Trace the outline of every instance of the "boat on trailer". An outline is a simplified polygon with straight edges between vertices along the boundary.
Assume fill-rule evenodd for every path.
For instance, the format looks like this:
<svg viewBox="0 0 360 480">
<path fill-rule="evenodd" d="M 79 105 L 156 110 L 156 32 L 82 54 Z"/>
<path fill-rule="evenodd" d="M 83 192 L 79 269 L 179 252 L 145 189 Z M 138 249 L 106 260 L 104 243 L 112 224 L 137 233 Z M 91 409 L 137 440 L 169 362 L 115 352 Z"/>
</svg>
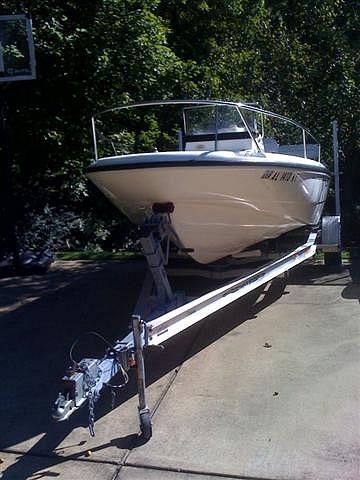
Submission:
<svg viewBox="0 0 360 480">
<path fill-rule="evenodd" d="M 320 221 L 330 179 L 328 169 L 320 163 L 320 148 L 315 139 L 298 123 L 250 104 L 212 101 L 183 101 L 179 100 L 128 105 L 106 111 L 92 118 L 95 160 L 88 169 L 88 176 L 106 196 L 138 226 L 138 240 L 148 264 L 148 271 L 131 319 L 132 330 L 127 336 L 112 343 L 106 342 L 106 351 L 102 358 L 84 358 L 79 362 L 73 361 L 62 380 L 59 394 L 53 406 L 52 417 L 59 422 L 65 420 L 87 402 L 89 407 L 89 431 L 94 436 L 94 405 L 103 388 L 120 389 L 128 382 L 130 369 L 136 369 L 139 403 L 138 410 L 141 435 L 146 442 L 152 435 L 151 413 L 146 400 L 144 352 L 148 347 L 156 347 L 198 322 L 251 292 L 255 291 L 313 256 L 316 252 Z M 187 255 L 210 270 L 211 278 L 232 280 L 194 299 L 183 292 L 174 292 L 168 278 L 168 264 L 171 241 L 179 253 Z M 238 263 L 257 255 L 259 245 L 300 227 L 307 227 L 307 239 L 272 258 L 261 255 L 262 263 L 239 273 Z M 328 252 L 338 252 L 340 248 L 340 218 L 339 214 L 322 219 L 322 249 Z M 164 113 L 163 107 L 180 108 L 180 120 L 170 127 L 175 115 Z M 110 128 L 120 122 L 120 128 L 111 133 L 103 121 L 103 115 L 110 116 Z M 152 110 L 143 115 L 134 112 L 160 108 L 159 121 Z M 115 375 L 122 375 L 123 382 L 114 386 L 111 381 Z M 200 277 L 210 272 L 200 265 Z M 127 123 L 122 116 L 129 112 L 131 122 Z M 112 151 L 110 155 L 103 153 L 109 146 Z M 232 271 L 227 269 L 228 264 L 236 266 Z M 195 271 L 186 269 L 192 276 Z"/>
<path fill-rule="evenodd" d="M 180 251 L 186 252 L 197 262 L 207 264 L 227 256 L 235 256 L 251 246 L 307 225 L 313 226 L 319 223 L 326 198 L 330 177 L 329 171 L 320 161 L 320 147 L 314 137 L 298 123 L 250 104 L 204 100 L 206 101 L 180 101 L 152 102 L 123 106 L 103 112 L 93 118 L 93 129 L 95 152 L 95 160 L 87 171 L 89 178 L 105 195 L 118 208 L 135 224 L 141 225 L 159 209 L 167 209 L 171 220 L 172 241 Z M 181 120 L 176 122 L 178 135 L 177 151 L 159 151 L 156 141 L 151 146 L 153 151 L 122 154 L 123 146 L 114 144 L 114 134 L 107 139 L 113 150 L 112 156 L 99 156 L 98 144 L 106 139 L 96 126 L 110 114 L 155 109 L 163 109 L 176 106 Z M 145 121 L 141 127 L 143 133 L 147 127 Z M 134 134 L 134 148 L 139 151 Z"/>
</svg>

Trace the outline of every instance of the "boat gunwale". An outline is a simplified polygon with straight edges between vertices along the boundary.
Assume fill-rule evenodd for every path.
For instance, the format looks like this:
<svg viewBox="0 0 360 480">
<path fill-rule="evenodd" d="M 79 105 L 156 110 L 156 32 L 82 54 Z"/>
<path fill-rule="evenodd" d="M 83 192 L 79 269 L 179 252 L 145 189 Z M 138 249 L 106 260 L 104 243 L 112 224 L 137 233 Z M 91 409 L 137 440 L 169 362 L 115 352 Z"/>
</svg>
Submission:
<svg viewBox="0 0 360 480">
<path fill-rule="evenodd" d="M 324 164 L 317 162 L 313 165 L 307 165 L 303 163 L 287 162 L 282 162 L 267 160 L 260 160 L 256 159 L 256 161 L 239 159 L 213 160 L 201 160 L 197 159 L 181 160 L 160 160 L 144 162 L 139 162 L 127 163 L 120 159 L 124 157 L 106 157 L 110 160 L 119 160 L 113 163 L 101 164 L 105 159 L 100 159 L 93 163 L 86 169 L 86 173 L 91 173 L 105 171 L 115 171 L 137 169 L 187 167 L 218 167 L 224 166 L 262 168 L 267 167 L 277 169 L 293 169 L 308 172 L 321 173 L 331 178 L 331 172 Z"/>
</svg>

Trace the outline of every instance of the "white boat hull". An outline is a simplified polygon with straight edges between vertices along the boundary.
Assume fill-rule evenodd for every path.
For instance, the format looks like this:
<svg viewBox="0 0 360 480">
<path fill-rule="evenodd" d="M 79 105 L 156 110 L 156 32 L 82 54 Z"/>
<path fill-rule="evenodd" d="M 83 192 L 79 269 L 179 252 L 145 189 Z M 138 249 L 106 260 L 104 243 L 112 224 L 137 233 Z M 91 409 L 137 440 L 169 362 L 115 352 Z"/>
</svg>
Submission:
<svg viewBox="0 0 360 480">
<path fill-rule="evenodd" d="M 320 220 L 328 188 L 329 176 L 326 172 L 312 168 L 317 162 L 296 158 L 291 166 L 287 157 L 287 163 L 248 160 L 234 164 L 220 165 L 215 163 L 210 165 L 201 165 L 196 162 L 192 165 L 177 165 L 176 163 L 153 166 L 149 163 L 135 168 L 135 164 L 123 168 L 121 162 L 114 169 L 94 170 L 89 172 L 89 177 L 108 198 L 135 224 L 140 224 L 152 214 L 152 204 L 170 202 L 176 207 L 171 215 L 172 227 L 177 236 L 181 246 L 189 251 L 189 255 L 201 263 L 209 263 L 226 256 L 236 254 L 252 245 L 267 239 L 275 238 L 288 231 L 307 225 L 316 225 Z M 299 160 L 303 161 L 303 165 L 299 165 Z"/>
</svg>

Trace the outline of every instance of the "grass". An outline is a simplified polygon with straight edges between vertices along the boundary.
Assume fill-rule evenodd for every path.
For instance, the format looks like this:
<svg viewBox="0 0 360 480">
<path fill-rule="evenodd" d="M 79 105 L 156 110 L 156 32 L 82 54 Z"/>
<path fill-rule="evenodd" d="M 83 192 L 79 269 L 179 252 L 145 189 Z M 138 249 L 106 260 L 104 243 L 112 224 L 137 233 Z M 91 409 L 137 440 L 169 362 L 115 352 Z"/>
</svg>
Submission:
<svg viewBox="0 0 360 480">
<path fill-rule="evenodd" d="M 76 260 L 96 260 L 100 261 L 105 260 L 122 260 L 132 258 L 140 257 L 141 255 L 139 252 L 125 251 L 110 252 L 80 251 L 71 251 L 67 252 L 56 252 L 56 259 L 59 260 L 71 261 Z"/>
<path fill-rule="evenodd" d="M 341 256 L 342 260 L 349 260 L 350 258 L 350 253 L 348 250 L 344 250 L 341 252 Z M 315 259 L 318 260 L 323 260 L 324 258 L 324 252 L 320 251 L 317 251 L 315 255 Z"/>
</svg>

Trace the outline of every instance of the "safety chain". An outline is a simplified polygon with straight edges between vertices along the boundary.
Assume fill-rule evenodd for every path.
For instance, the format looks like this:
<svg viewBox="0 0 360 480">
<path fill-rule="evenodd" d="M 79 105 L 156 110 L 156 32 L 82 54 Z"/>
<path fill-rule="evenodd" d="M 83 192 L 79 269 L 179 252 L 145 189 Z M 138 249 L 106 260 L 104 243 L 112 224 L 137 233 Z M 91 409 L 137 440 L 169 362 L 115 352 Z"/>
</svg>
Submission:
<svg viewBox="0 0 360 480">
<path fill-rule="evenodd" d="M 83 371 L 88 390 L 89 413 L 88 422 L 88 426 L 91 437 L 95 437 L 95 430 L 94 425 L 95 421 L 94 412 L 95 403 L 98 399 L 100 395 L 96 390 L 92 390 L 93 387 L 95 387 L 97 379 L 92 375 L 90 373 L 88 368 L 84 368 Z"/>
<path fill-rule="evenodd" d="M 128 383 L 129 379 L 129 377 L 127 373 L 124 369 L 121 362 L 117 356 L 118 355 L 116 355 L 114 359 L 114 363 L 113 363 L 111 371 L 111 375 L 112 377 L 117 373 L 115 370 L 116 363 L 119 369 L 119 370 L 122 374 L 123 378 L 123 383 L 116 385 L 114 385 L 109 382 L 104 383 L 104 385 L 110 388 L 111 396 L 111 409 L 112 411 L 115 407 L 116 396 L 116 392 L 122 388 Z M 115 350 L 115 354 L 117 354 L 117 353 Z"/>
<path fill-rule="evenodd" d="M 95 433 L 94 422 L 95 424 L 94 409 L 95 403 L 99 397 L 99 393 L 95 391 L 91 391 L 93 392 L 90 392 L 88 397 L 89 405 L 89 411 L 88 426 L 91 437 L 95 437 Z"/>
<path fill-rule="evenodd" d="M 88 424 L 90 435 L 95 438 L 95 429 L 94 425 L 95 421 L 95 417 L 94 412 L 95 404 L 98 399 L 100 395 L 99 391 L 92 389 L 96 384 L 96 378 L 91 375 L 88 370 L 83 371 L 88 385 L 89 391 L 88 395 L 89 409 L 89 415 Z M 114 362 L 112 366 L 112 376 L 114 376 L 116 372 L 115 369 L 115 364 L 117 364 L 122 374 L 124 380 L 122 384 L 114 385 L 108 382 L 102 385 L 109 387 L 111 392 L 111 409 L 115 408 L 116 395 L 116 391 L 124 387 L 128 383 L 129 379 L 127 372 L 124 369 L 121 363 L 117 357 L 115 357 Z"/>
</svg>

